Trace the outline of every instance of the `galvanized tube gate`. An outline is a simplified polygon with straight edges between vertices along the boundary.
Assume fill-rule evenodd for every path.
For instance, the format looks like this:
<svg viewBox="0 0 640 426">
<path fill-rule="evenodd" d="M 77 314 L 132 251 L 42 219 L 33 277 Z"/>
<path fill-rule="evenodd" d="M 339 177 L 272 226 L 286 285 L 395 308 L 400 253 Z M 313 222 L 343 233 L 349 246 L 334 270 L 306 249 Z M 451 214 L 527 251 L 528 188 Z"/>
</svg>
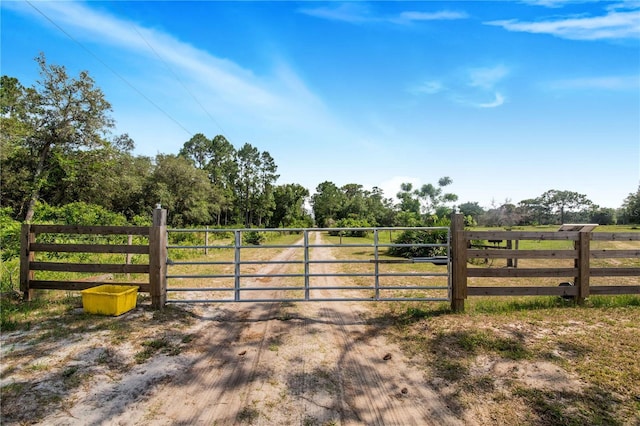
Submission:
<svg viewBox="0 0 640 426">
<path fill-rule="evenodd" d="M 449 301 L 451 297 L 450 231 L 448 227 L 414 227 L 410 228 L 329 228 L 270 229 L 168 229 L 167 292 L 167 303 L 259 302 L 342 301 Z M 437 235 L 434 243 L 394 243 L 395 237 L 406 231 Z M 407 257 L 390 256 L 389 250 L 421 251 L 427 247 L 438 256 Z"/>
</svg>

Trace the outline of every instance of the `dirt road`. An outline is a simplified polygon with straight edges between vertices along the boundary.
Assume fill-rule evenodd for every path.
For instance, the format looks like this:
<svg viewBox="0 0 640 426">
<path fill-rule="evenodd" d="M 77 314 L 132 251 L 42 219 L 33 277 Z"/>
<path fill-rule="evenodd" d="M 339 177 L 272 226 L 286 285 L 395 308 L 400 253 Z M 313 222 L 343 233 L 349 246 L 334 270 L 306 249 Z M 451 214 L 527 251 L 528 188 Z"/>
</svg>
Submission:
<svg viewBox="0 0 640 426">
<path fill-rule="evenodd" d="M 92 385 L 69 400 L 63 410 L 50 413 L 43 419 L 46 424 L 184 425 L 220 425 L 243 424 L 272 425 L 462 425 L 428 384 L 423 372 L 414 368 L 397 347 L 386 342 L 375 327 L 367 324 L 368 305 L 354 302 L 249 303 L 205 305 L 192 310 L 196 320 L 184 334 L 191 336 L 187 350 L 175 356 L 158 355 L 122 375 L 96 374 Z M 332 259 L 331 249 L 323 248 L 317 258 Z M 321 286 L 340 285 L 335 278 L 327 277 Z M 312 237 L 320 244 L 319 232 Z M 285 258 L 291 254 L 286 252 L 281 255 Z M 324 273 L 332 266 L 327 264 Z"/>
</svg>

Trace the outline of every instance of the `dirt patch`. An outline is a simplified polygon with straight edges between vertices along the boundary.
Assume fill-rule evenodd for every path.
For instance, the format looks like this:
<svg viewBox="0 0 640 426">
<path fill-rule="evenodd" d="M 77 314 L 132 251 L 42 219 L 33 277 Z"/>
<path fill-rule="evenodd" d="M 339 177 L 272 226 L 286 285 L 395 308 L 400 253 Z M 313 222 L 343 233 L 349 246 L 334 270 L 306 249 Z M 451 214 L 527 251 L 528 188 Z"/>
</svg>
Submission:
<svg viewBox="0 0 640 426">
<path fill-rule="evenodd" d="M 163 313 L 152 312 L 143 305 L 118 318 L 95 318 L 76 310 L 33 326 L 30 330 L 1 334 L 2 424 L 38 423 L 52 425 L 193 425 L 197 424 L 314 425 L 417 425 L 554 424 L 552 399 L 576 401 L 582 398 L 605 398 L 555 362 L 531 356 L 527 340 L 544 340 L 551 334 L 586 329 L 584 324 L 567 322 L 566 329 L 527 325 L 521 322 L 465 330 L 456 316 L 442 318 L 448 325 L 438 332 L 427 319 L 413 325 L 411 339 L 429 339 L 428 356 L 409 351 L 401 340 L 389 338 L 387 325 L 370 304 L 353 302 L 267 303 L 247 303 L 169 306 Z M 583 355 L 584 349 L 574 344 L 548 356 L 564 361 Z M 327 287 L 345 284 L 327 276 L 319 285 Z M 332 251 L 324 247 L 317 258 L 332 259 Z M 331 289 L 321 290 L 326 297 L 332 296 Z M 279 272 L 270 264 L 270 274 Z M 581 419 L 579 415 L 562 419 Z"/>
</svg>

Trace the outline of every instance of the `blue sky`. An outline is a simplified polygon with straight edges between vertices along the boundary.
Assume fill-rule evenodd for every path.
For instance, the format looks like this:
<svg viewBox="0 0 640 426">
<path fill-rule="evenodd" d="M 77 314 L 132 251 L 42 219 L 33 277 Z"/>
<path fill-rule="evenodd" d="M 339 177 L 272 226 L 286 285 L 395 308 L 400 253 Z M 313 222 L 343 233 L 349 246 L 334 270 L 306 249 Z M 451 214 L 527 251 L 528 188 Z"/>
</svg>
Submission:
<svg viewBox="0 0 640 426">
<path fill-rule="evenodd" d="M 551 189 L 580 192 L 602 207 L 619 207 L 628 194 L 636 191 L 640 182 L 640 2 L 565 1 L 557 0 L 502 1 L 323 2 L 29 1 L 1 1 L 1 72 L 31 86 L 39 76 L 35 56 L 44 51 L 49 62 L 65 66 L 73 75 L 87 69 L 112 105 L 118 133 L 127 133 L 136 141 L 136 155 L 175 154 L 193 134 L 224 135 L 238 148 L 248 142 L 273 156 L 281 176 L 278 183 L 299 183 L 312 191 L 326 179 L 340 186 L 349 183 L 381 187 L 387 196 L 394 196 L 403 182 L 436 184 L 443 175 L 454 179 L 448 190 L 459 195 L 459 202 L 478 202 L 484 207 L 536 197 Z"/>
</svg>

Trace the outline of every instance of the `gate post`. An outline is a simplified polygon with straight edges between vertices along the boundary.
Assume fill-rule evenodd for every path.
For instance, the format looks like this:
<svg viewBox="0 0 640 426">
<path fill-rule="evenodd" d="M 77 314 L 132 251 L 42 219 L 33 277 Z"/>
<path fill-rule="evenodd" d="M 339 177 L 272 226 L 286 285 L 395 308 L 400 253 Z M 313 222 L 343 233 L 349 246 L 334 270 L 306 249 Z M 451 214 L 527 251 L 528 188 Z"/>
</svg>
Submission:
<svg viewBox="0 0 640 426">
<path fill-rule="evenodd" d="M 466 241 L 464 233 L 464 215 L 453 213 L 451 217 L 451 280 L 452 284 L 451 305 L 451 309 L 455 312 L 460 312 L 464 311 L 465 298 L 467 297 L 467 252 Z"/>
<path fill-rule="evenodd" d="M 158 310 L 162 310 L 166 303 L 166 286 L 167 250 L 167 238 L 166 225 L 167 211 L 158 205 L 156 209 L 154 209 L 152 226 L 149 233 L 149 279 L 152 308 Z"/>
<path fill-rule="evenodd" d="M 27 223 L 24 223 L 21 228 L 20 268 L 20 290 L 23 294 L 23 298 L 26 302 L 32 300 L 34 295 L 34 290 L 30 288 L 30 282 L 34 277 L 34 272 L 30 270 L 30 262 L 35 261 L 35 253 L 30 249 L 30 245 L 35 242 L 35 234 L 31 232 L 31 225 Z"/>
<path fill-rule="evenodd" d="M 579 233 L 578 241 L 575 242 L 575 247 L 577 250 L 577 258 L 575 262 L 578 271 L 575 284 L 577 288 L 577 303 L 580 305 L 584 304 L 585 300 L 590 295 L 590 248 L 591 232 L 582 230 Z"/>
</svg>

